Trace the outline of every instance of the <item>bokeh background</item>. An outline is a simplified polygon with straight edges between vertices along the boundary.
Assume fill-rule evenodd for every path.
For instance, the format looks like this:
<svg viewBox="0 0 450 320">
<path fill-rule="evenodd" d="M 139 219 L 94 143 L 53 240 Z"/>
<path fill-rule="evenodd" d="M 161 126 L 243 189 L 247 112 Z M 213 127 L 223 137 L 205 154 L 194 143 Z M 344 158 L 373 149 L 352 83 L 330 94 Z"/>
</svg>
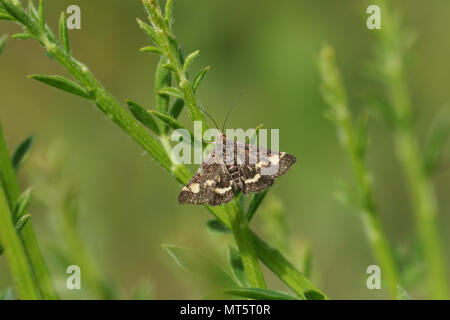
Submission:
<svg viewBox="0 0 450 320">
<path fill-rule="evenodd" d="M 290 237 L 290 257 L 299 267 L 305 248 L 310 247 L 313 253 L 312 279 L 329 296 L 336 299 L 389 297 L 384 290 L 368 290 L 365 285 L 367 265 L 375 264 L 358 215 L 332 198 L 341 180 L 353 181 L 346 156 L 338 144 L 333 125 L 322 116 L 325 107 L 319 92 L 319 81 L 316 62 L 322 44 L 329 43 L 335 47 L 354 111 L 364 108 L 364 95 L 372 90 L 366 64 L 373 60 L 374 38 L 365 25 L 367 3 L 363 1 L 334 0 L 270 1 L 176 0 L 174 32 L 186 53 L 200 48 L 201 56 L 195 62 L 194 69 L 211 66 L 198 94 L 199 101 L 221 122 L 229 106 L 236 105 L 227 127 L 250 128 L 262 123 L 267 128 L 280 128 L 281 150 L 295 154 L 300 162 L 272 188 L 266 205 L 251 225 L 269 243 L 274 236 L 264 215 L 275 201 L 281 201 Z M 9 41 L 0 60 L 0 118 L 11 150 L 31 133 L 36 133 L 36 143 L 19 177 L 23 187 L 33 186 L 35 195 L 31 202 L 32 221 L 62 297 L 96 298 L 96 293 L 88 288 L 75 293 L 63 288 L 66 275 L 56 252 L 63 244 L 58 217 L 62 199 L 70 192 L 77 194 L 79 232 L 102 276 L 115 285 L 121 297 L 130 298 L 142 283 L 149 284 L 152 298 L 161 299 L 201 298 L 210 293 L 210 285 L 179 268 L 161 248 L 161 244 L 168 243 L 194 248 L 222 264 L 226 259 L 226 249 L 231 236 L 211 233 L 204 225 L 211 217 L 204 208 L 178 205 L 177 198 L 180 187 L 130 139 L 90 104 L 83 100 L 26 78 L 30 73 L 64 74 L 60 66 L 45 55 L 37 43 L 30 41 Z M 138 48 L 151 44 L 145 34 L 138 29 L 135 17 L 146 18 L 140 1 L 45 0 L 47 17 L 51 26 L 56 27 L 59 13 L 75 2 L 82 9 L 82 29 L 70 31 L 73 55 L 90 67 L 102 82 L 119 100 L 132 99 L 151 107 L 154 100 L 153 77 L 158 56 L 139 52 Z M 431 121 L 445 103 L 450 101 L 450 61 L 449 21 L 450 1 L 427 3 L 417 0 L 397 0 L 396 5 L 403 16 L 404 24 L 418 37 L 407 63 L 407 75 L 421 138 L 425 139 Z M 401 170 L 395 158 L 391 133 L 387 126 L 372 120 L 370 127 L 371 141 L 368 160 L 373 171 L 377 199 L 383 224 L 389 238 L 401 254 L 413 254 L 416 232 Z M 446 232 L 450 225 L 450 171 L 442 169 L 434 178 L 440 207 L 439 223 L 443 232 L 446 254 L 450 257 L 450 234 Z M 0 289 L 11 283 L 4 258 L 0 258 Z M 12 34 L 19 31 L 18 27 L 1 20 L 0 33 Z M 415 298 L 424 295 L 423 286 L 420 281 L 409 289 Z M 281 283 L 267 273 L 272 287 L 287 290 Z M 189 124 L 185 114 L 181 119 Z"/>
</svg>

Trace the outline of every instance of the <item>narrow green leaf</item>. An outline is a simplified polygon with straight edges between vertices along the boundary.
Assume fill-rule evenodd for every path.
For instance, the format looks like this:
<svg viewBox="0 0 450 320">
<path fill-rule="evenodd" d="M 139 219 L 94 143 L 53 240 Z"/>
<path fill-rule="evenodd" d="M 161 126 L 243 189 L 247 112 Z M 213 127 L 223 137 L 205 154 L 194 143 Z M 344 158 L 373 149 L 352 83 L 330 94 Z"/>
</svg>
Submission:
<svg viewBox="0 0 450 320">
<path fill-rule="evenodd" d="M 178 118 L 182 111 L 185 105 L 184 102 L 184 100 L 182 99 L 177 98 L 173 104 L 169 112 L 169 115 L 173 117 L 174 119 L 178 119 Z"/>
<path fill-rule="evenodd" d="M 258 141 L 259 132 L 260 130 L 263 126 L 263 124 L 262 123 L 255 127 L 254 133 L 253 131 L 248 138 L 247 136 L 246 139 L 246 143 L 252 144 L 256 145 Z"/>
<path fill-rule="evenodd" d="M 4 248 L 0 242 L 0 258 L 4 252 Z"/>
<path fill-rule="evenodd" d="M 358 119 L 357 130 L 357 150 L 359 153 L 360 157 L 364 158 L 366 153 L 368 142 L 368 120 L 369 118 L 367 112 L 362 112 L 359 117 Z"/>
<path fill-rule="evenodd" d="M 40 20 L 39 15 L 40 15 L 39 11 L 34 5 L 32 1 L 29 2 L 29 6 L 28 8 L 29 14 L 34 21 L 39 22 Z M 44 28 L 43 31 L 51 42 L 57 42 L 57 40 L 52 31 L 47 24 L 44 24 Z M 39 30 L 40 33 L 42 29 L 40 25 L 38 23 L 37 27 Z"/>
<path fill-rule="evenodd" d="M 6 12 L 2 12 L 4 11 L 0 12 L 0 20 L 14 20 L 14 18 Z"/>
<path fill-rule="evenodd" d="M 31 135 L 25 139 L 17 148 L 14 152 L 12 158 L 12 163 L 14 168 L 16 172 L 18 171 L 21 165 L 25 160 L 34 142 L 35 136 Z"/>
<path fill-rule="evenodd" d="M 397 290 L 397 300 L 412 300 L 411 296 L 408 293 L 402 286 L 398 285 Z"/>
<path fill-rule="evenodd" d="M 32 190 L 33 189 L 29 188 L 20 195 L 17 200 L 13 211 L 13 215 L 14 221 L 18 221 L 24 214 L 28 207 L 31 196 L 31 192 Z"/>
<path fill-rule="evenodd" d="M 166 91 L 163 89 L 171 89 L 170 87 L 172 80 L 171 71 L 163 66 L 166 62 L 165 58 L 161 57 L 160 61 L 159 61 L 155 75 L 155 81 L 156 103 L 156 110 L 162 113 L 167 113 L 169 108 L 170 97 L 172 90 Z"/>
<path fill-rule="evenodd" d="M 207 221 L 206 225 L 211 231 L 221 233 L 230 233 L 230 231 L 223 223 L 216 219 L 212 219 L 212 220 Z"/>
<path fill-rule="evenodd" d="M 171 245 L 163 245 L 163 247 L 175 261 L 177 264 L 185 270 L 197 276 L 217 283 L 222 286 L 233 287 L 237 285 L 233 278 L 222 269 L 219 265 L 200 253 L 191 249 L 179 246 Z"/>
<path fill-rule="evenodd" d="M 446 146 L 450 139 L 450 112 L 446 111 L 440 113 L 431 128 L 427 143 L 426 144 L 424 152 L 424 157 L 425 169 L 427 174 L 431 175 L 435 172 Z"/>
<path fill-rule="evenodd" d="M 239 201 L 239 205 L 242 212 L 245 212 L 246 211 L 245 207 L 246 209 L 246 199 L 245 195 L 241 192 L 239 192 L 239 194 L 237 196 Z"/>
<path fill-rule="evenodd" d="M 173 1 L 174 0 L 167 0 L 166 2 L 165 9 L 164 14 L 165 12 L 165 21 L 167 25 L 169 28 L 170 29 L 172 21 Z"/>
<path fill-rule="evenodd" d="M 7 35 L 5 34 L 6 35 L 2 35 L 0 38 L 0 55 L 1 55 L 3 51 L 7 41 Z"/>
<path fill-rule="evenodd" d="M 13 39 L 18 40 L 30 40 L 35 39 L 35 37 L 28 33 L 17 33 L 12 36 Z"/>
<path fill-rule="evenodd" d="M 148 52 L 152 53 L 163 54 L 163 51 L 160 49 L 154 46 L 147 46 L 140 49 L 141 52 Z"/>
<path fill-rule="evenodd" d="M 28 3 L 28 12 L 31 17 L 35 20 L 37 21 L 39 20 L 38 15 L 38 10 L 35 5 L 33 0 L 29 0 Z"/>
<path fill-rule="evenodd" d="M 29 17 L 27 13 L 22 7 L 20 4 L 14 3 L 10 1 L 2 1 L 2 3 L 4 7 L 7 12 L 13 19 L 18 21 L 28 28 L 31 32 L 35 34 L 39 34 L 40 33 L 39 26 Z"/>
<path fill-rule="evenodd" d="M 76 83 L 68 79 L 61 76 L 36 75 L 30 75 L 29 78 L 37 80 L 51 86 L 84 98 L 89 99 L 91 98 L 88 92 Z"/>
<path fill-rule="evenodd" d="M 177 129 L 186 129 L 184 126 L 175 119 L 168 115 L 154 110 L 150 110 L 149 112 L 157 117 L 161 120 L 166 124 L 172 128 L 176 130 Z"/>
<path fill-rule="evenodd" d="M 173 87 L 167 87 L 160 89 L 158 92 L 158 94 L 172 96 L 179 99 L 184 99 L 184 96 L 182 92 L 178 89 Z"/>
<path fill-rule="evenodd" d="M 305 250 L 304 254 L 303 255 L 302 270 L 304 275 L 308 278 L 312 277 L 311 276 L 313 255 L 312 254 L 312 250 L 310 246 L 308 245 Z"/>
<path fill-rule="evenodd" d="M 168 63 L 164 63 L 163 65 L 162 63 L 162 67 L 166 69 L 175 73 L 177 72 L 177 68 L 172 64 Z"/>
<path fill-rule="evenodd" d="M 25 214 L 18 219 L 16 223 L 16 229 L 19 233 L 20 232 L 29 220 L 31 216 L 30 214 Z"/>
<path fill-rule="evenodd" d="M 292 296 L 288 294 L 281 292 L 273 290 L 254 288 L 234 288 L 232 289 L 227 289 L 223 291 L 224 293 L 235 296 L 258 300 L 299 300 L 302 298 Z"/>
<path fill-rule="evenodd" d="M 43 0 L 41 0 L 39 1 L 38 16 L 40 27 L 42 32 L 45 32 L 45 23 L 46 25 L 45 18 L 45 11 L 44 4 Z"/>
<path fill-rule="evenodd" d="M 152 26 L 149 25 L 139 19 L 137 19 L 137 22 L 139 26 L 143 31 L 147 33 L 148 37 L 149 35 L 155 44 L 159 44 L 158 38 L 156 33 Z"/>
<path fill-rule="evenodd" d="M 251 220 L 262 202 L 264 199 L 268 191 L 269 190 L 265 190 L 265 191 L 258 193 L 254 194 L 254 195 L 248 209 L 247 214 L 248 221 L 252 221 Z"/>
<path fill-rule="evenodd" d="M 66 193 L 62 202 L 62 206 L 63 216 L 66 222 L 66 223 L 70 224 L 73 230 L 77 230 L 78 225 L 79 207 L 79 199 L 78 194 L 76 190 L 72 188 L 70 188 Z"/>
<path fill-rule="evenodd" d="M 195 59 L 199 54 L 200 52 L 201 51 L 197 50 L 193 52 L 186 57 L 183 67 L 183 72 L 187 72 Z"/>
<path fill-rule="evenodd" d="M 68 34 L 66 17 L 66 13 L 63 11 L 60 16 L 59 23 L 59 35 L 60 41 L 63 46 L 64 49 L 67 54 L 70 54 L 71 50 L 70 47 L 70 43 Z"/>
<path fill-rule="evenodd" d="M 325 299 L 324 295 L 317 291 L 315 290 L 309 289 L 304 291 L 304 294 L 307 300 L 325 300 Z"/>
<path fill-rule="evenodd" d="M 12 214 L 10 210 L 7 198 L 2 187 L 0 187 L 0 239 L 5 249 L 4 253 L 11 273 L 11 276 L 20 298 L 24 300 L 39 299 L 39 290 L 36 286 L 32 271 L 30 267 L 24 247 L 11 218 Z M 6 181 L 2 181 L 3 184 Z"/>
<path fill-rule="evenodd" d="M 162 56 L 160 59 L 156 69 L 154 86 L 155 92 L 155 96 L 156 110 L 163 114 L 167 114 L 169 109 L 170 97 L 169 95 L 159 92 L 166 87 L 170 87 L 172 80 L 172 71 L 163 66 L 166 64 L 166 59 Z M 165 134 L 168 130 L 167 125 L 161 123 L 161 132 Z"/>
<path fill-rule="evenodd" d="M 201 81 L 202 81 L 207 72 L 210 70 L 210 66 L 207 66 L 198 73 L 195 77 L 193 83 L 193 89 L 195 93 L 197 91 Z"/>
<path fill-rule="evenodd" d="M 136 119 L 145 126 L 154 132 L 158 135 L 160 135 L 160 131 L 158 126 L 156 122 L 148 111 L 142 106 L 135 102 L 130 100 L 126 100 L 126 102 L 131 112 Z"/>
<path fill-rule="evenodd" d="M 0 20 L 14 20 L 12 16 L 7 12 L 4 6 L 0 3 Z"/>
<path fill-rule="evenodd" d="M 229 257 L 229 263 L 231 267 L 233 274 L 241 285 L 245 287 L 248 286 L 248 281 L 242 262 L 239 251 L 235 248 L 231 246 L 229 246 L 229 251 L 228 249 Z"/>
</svg>

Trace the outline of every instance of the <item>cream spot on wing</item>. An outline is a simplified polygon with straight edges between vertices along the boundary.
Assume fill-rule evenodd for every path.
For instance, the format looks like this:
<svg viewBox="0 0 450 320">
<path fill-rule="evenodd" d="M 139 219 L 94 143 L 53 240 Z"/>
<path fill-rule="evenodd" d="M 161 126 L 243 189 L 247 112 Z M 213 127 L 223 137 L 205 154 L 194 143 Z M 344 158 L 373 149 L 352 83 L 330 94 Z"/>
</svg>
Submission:
<svg viewBox="0 0 450 320">
<path fill-rule="evenodd" d="M 207 181 L 206 179 L 206 185 L 211 186 L 214 184 L 214 180 L 212 180 L 208 179 Z"/>
<path fill-rule="evenodd" d="M 256 174 L 253 178 L 248 179 L 244 181 L 246 184 L 249 183 L 254 183 L 258 181 L 261 177 L 261 175 L 260 174 Z"/>
<path fill-rule="evenodd" d="M 188 188 L 192 191 L 190 192 L 197 193 L 200 191 L 200 185 L 198 183 L 194 183 L 188 186 L 190 187 Z"/>
<path fill-rule="evenodd" d="M 262 161 L 261 161 L 257 163 L 256 166 L 257 168 L 261 168 L 266 165 L 266 163 Z"/>
<path fill-rule="evenodd" d="M 225 187 L 227 188 L 215 188 L 215 192 L 220 193 L 218 194 L 223 194 L 231 190 L 233 188 L 229 187 Z"/>
<path fill-rule="evenodd" d="M 184 191 L 189 191 L 189 190 L 186 186 L 181 189 Z"/>
<path fill-rule="evenodd" d="M 277 164 L 278 166 L 279 160 L 280 158 L 278 154 L 274 154 L 269 157 L 269 162 L 270 160 L 271 164 L 276 166 Z"/>
</svg>

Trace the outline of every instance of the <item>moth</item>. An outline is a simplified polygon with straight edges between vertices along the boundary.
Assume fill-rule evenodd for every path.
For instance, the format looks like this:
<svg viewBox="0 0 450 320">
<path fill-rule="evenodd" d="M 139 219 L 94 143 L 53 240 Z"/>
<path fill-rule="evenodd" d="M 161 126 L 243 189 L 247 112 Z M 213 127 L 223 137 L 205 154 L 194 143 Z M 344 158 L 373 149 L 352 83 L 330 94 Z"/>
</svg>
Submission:
<svg viewBox="0 0 450 320">
<path fill-rule="evenodd" d="M 286 173 L 296 161 L 295 156 L 284 152 L 280 153 L 258 147 L 254 145 L 241 142 L 237 142 L 227 139 L 226 135 L 222 133 L 216 143 L 216 147 L 211 152 L 185 187 L 183 187 L 179 195 L 178 199 L 181 204 L 204 204 L 215 206 L 223 204 L 232 200 L 236 194 L 240 191 L 244 194 L 262 192 L 274 184 L 275 179 Z"/>
</svg>

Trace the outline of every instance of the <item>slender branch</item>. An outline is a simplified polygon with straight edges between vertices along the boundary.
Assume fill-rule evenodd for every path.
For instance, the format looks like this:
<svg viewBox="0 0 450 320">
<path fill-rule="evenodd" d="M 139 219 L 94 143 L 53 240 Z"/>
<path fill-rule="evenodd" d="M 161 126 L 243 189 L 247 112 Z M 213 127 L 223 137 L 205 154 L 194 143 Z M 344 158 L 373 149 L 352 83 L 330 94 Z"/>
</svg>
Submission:
<svg viewBox="0 0 450 320">
<path fill-rule="evenodd" d="M 440 299 L 446 299 L 450 298 L 444 252 L 441 242 L 441 234 L 437 222 L 437 217 L 439 209 L 434 188 L 429 176 L 426 172 L 426 166 L 419 145 L 419 140 L 414 127 L 414 113 L 411 103 L 405 79 L 404 64 L 404 57 L 405 45 L 402 36 L 401 26 L 399 20 L 383 2 L 383 22 L 384 26 L 381 31 L 379 39 L 379 45 L 381 49 L 380 64 L 389 101 L 394 111 L 394 135 L 396 154 L 402 166 L 407 180 L 410 198 L 414 212 L 427 270 L 427 279 L 430 292 L 433 298 Z"/>
<path fill-rule="evenodd" d="M 342 83 L 341 77 L 335 63 L 334 50 L 330 47 L 324 47 L 320 55 L 319 64 L 323 85 L 323 94 L 325 99 L 331 110 L 331 116 L 337 128 L 340 140 L 350 157 L 359 192 L 357 205 L 361 210 L 367 236 L 376 257 L 383 271 L 392 297 L 396 298 L 397 286 L 399 282 L 397 268 L 387 239 L 383 232 L 378 212 L 374 200 L 370 173 L 365 163 L 364 157 L 367 141 L 358 136 L 358 131 L 352 122 L 345 90 Z M 359 134 L 365 136 L 365 134 Z"/>
</svg>

